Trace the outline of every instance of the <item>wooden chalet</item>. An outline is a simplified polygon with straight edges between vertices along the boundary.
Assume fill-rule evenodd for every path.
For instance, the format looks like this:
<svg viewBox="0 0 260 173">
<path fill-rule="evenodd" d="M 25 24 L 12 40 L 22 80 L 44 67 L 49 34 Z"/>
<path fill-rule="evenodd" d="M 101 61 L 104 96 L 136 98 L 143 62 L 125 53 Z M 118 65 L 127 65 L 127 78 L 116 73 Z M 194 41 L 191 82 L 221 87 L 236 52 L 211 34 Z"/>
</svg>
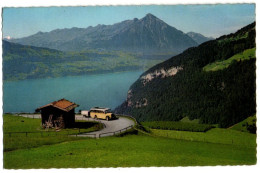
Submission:
<svg viewBox="0 0 260 173">
<path fill-rule="evenodd" d="M 62 128 L 73 127 L 73 126 L 75 122 L 75 108 L 79 106 L 79 105 L 76 104 L 65 99 L 60 99 L 62 100 L 55 101 L 53 102 L 43 106 L 36 109 L 36 112 L 41 112 L 42 124 L 43 128 Z"/>
</svg>

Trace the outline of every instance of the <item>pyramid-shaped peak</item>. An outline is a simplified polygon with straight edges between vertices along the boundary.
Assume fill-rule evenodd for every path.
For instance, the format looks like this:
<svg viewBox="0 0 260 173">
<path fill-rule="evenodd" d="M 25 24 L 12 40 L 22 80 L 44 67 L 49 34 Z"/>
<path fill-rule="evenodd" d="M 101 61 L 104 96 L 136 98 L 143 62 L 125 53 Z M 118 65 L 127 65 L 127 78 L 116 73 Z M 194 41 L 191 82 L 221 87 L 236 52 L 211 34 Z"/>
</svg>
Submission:
<svg viewBox="0 0 260 173">
<path fill-rule="evenodd" d="M 149 14 L 145 14 L 147 15 L 140 20 L 146 23 L 157 23 L 164 24 L 165 26 L 166 23 L 152 14 L 151 13 L 147 13 Z"/>
<path fill-rule="evenodd" d="M 145 17 L 150 18 L 157 18 L 157 17 L 150 13 L 148 13 L 148 15 L 147 13 Z"/>
<path fill-rule="evenodd" d="M 149 14 L 145 14 L 147 15 L 140 20 L 145 21 L 158 21 L 156 22 L 160 21 L 161 21 L 161 20 L 152 14 L 151 13 L 147 13 Z"/>
</svg>

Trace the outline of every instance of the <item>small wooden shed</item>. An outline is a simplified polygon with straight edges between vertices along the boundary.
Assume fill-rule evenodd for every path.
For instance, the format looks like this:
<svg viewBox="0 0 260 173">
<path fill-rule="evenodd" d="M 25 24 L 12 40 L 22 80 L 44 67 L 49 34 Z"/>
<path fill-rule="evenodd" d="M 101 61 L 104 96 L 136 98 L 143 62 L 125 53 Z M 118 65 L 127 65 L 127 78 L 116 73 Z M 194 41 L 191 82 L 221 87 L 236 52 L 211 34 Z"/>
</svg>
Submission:
<svg viewBox="0 0 260 173">
<path fill-rule="evenodd" d="M 36 109 L 36 112 L 41 112 L 42 124 L 43 128 L 62 128 L 73 127 L 73 126 L 75 122 L 75 108 L 79 106 L 80 105 L 78 105 L 63 98 L 63 99 L 56 101 L 53 102 L 43 106 Z"/>
</svg>

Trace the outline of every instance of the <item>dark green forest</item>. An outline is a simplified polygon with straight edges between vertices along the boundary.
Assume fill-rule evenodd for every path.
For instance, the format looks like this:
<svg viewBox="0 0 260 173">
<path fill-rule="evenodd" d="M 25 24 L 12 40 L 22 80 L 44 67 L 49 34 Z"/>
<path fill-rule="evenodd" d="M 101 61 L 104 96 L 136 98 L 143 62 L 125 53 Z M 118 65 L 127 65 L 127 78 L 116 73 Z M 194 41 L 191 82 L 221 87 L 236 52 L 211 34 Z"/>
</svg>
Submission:
<svg viewBox="0 0 260 173">
<path fill-rule="evenodd" d="M 222 70 L 208 71 L 202 70 L 206 65 L 227 60 L 235 55 L 237 56 L 246 50 L 251 49 L 254 51 L 256 46 L 255 41 L 255 22 L 232 34 L 223 36 L 215 40 L 206 42 L 197 47 L 190 48 L 182 53 L 147 70 L 142 76 L 146 75 L 160 69 L 168 70 L 172 67 L 182 67 L 183 69 L 173 76 L 163 78 L 159 76 L 144 85 L 141 77 L 130 87 L 131 93 L 130 98 L 115 110 L 116 113 L 125 114 L 129 114 L 135 117 L 140 121 L 178 121 L 187 116 L 192 120 L 199 119 L 200 123 L 211 124 L 219 124 L 220 127 L 228 127 L 247 118 L 256 112 L 256 75 L 255 54 L 246 59 L 243 58 L 231 61 L 230 65 Z M 143 106 L 136 106 L 138 103 L 142 105 Z M 141 103 L 146 100 L 145 104 Z"/>
</svg>

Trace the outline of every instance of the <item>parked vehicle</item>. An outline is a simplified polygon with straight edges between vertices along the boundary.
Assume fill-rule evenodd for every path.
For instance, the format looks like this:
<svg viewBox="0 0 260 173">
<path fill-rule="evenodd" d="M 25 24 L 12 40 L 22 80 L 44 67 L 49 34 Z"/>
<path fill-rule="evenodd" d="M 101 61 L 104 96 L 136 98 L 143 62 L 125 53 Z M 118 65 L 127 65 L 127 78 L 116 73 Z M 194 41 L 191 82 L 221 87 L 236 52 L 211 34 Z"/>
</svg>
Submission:
<svg viewBox="0 0 260 173">
<path fill-rule="evenodd" d="M 89 111 L 83 110 L 81 111 L 81 115 L 83 115 L 85 117 L 89 117 L 88 113 L 89 115 Z"/>
</svg>

